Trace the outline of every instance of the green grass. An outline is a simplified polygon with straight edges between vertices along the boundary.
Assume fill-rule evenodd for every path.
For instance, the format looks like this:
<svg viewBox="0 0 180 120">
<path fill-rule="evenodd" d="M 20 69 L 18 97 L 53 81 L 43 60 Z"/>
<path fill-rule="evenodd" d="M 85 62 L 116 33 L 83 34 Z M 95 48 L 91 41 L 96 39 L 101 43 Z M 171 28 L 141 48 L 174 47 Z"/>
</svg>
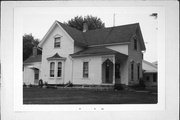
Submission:
<svg viewBox="0 0 180 120">
<path fill-rule="evenodd" d="M 23 88 L 23 103 L 26 104 L 156 104 L 157 102 L 157 95 L 149 93 L 138 92 L 128 91 L 104 91 L 88 89 L 65 89 L 67 88 L 61 89 L 56 89 L 48 88 L 50 89 L 36 88 Z"/>
</svg>

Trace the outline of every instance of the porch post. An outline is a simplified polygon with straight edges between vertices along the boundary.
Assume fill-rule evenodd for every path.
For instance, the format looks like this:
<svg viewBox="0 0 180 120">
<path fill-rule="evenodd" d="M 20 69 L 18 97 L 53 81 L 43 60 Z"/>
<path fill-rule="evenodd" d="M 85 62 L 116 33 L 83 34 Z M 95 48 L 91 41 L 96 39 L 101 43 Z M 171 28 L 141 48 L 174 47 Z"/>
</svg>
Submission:
<svg viewBox="0 0 180 120">
<path fill-rule="evenodd" d="M 115 84 L 115 55 L 113 58 L 113 84 Z"/>
</svg>

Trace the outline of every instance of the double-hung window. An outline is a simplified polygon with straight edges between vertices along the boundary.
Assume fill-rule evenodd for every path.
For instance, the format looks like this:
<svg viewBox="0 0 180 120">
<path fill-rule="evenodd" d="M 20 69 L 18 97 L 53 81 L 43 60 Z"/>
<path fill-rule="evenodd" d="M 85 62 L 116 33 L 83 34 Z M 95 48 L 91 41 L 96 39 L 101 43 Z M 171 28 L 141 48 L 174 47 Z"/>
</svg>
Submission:
<svg viewBox="0 0 180 120">
<path fill-rule="evenodd" d="M 57 71 L 57 77 L 61 77 L 62 75 L 62 62 L 58 62 Z"/>
<path fill-rule="evenodd" d="M 134 62 L 132 60 L 131 65 L 131 79 L 133 82 L 134 78 Z"/>
<path fill-rule="evenodd" d="M 134 38 L 134 50 L 137 50 L 137 40 L 138 39 Z"/>
<path fill-rule="evenodd" d="M 138 81 L 140 78 L 140 63 L 138 63 L 137 65 L 138 77 Z"/>
<path fill-rule="evenodd" d="M 50 64 L 50 77 L 54 77 L 55 75 L 54 76 L 55 71 L 54 73 L 55 69 L 55 64 L 56 63 L 52 62 Z"/>
<path fill-rule="evenodd" d="M 58 77 L 62 77 L 62 62 L 50 62 L 50 77 L 56 77 L 54 76 Z M 56 70 L 54 69 L 57 68 Z M 56 73 L 58 74 L 55 74 Z"/>
<path fill-rule="evenodd" d="M 54 48 L 60 48 L 61 44 L 61 37 L 55 37 L 54 40 Z"/>
<path fill-rule="evenodd" d="M 88 62 L 83 62 L 83 78 L 88 78 L 88 71 L 89 67 Z"/>
<path fill-rule="evenodd" d="M 153 82 L 157 82 L 157 74 L 155 73 L 153 73 Z"/>
</svg>

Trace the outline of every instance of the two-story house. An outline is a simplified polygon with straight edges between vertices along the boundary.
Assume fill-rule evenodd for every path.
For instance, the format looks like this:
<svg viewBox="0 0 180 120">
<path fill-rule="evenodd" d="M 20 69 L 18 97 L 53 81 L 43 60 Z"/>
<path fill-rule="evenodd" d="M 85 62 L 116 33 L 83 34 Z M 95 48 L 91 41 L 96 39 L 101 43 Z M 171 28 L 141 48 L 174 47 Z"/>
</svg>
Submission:
<svg viewBox="0 0 180 120">
<path fill-rule="evenodd" d="M 84 25 L 84 30 L 80 31 L 74 28 L 68 26 L 59 22 L 60 21 L 55 21 L 49 30 L 44 37 L 40 42 L 38 46 L 42 51 L 42 55 L 36 55 L 36 53 L 24 62 L 24 76 L 23 80 L 25 84 L 37 84 L 39 79 L 41 79 L 49 84 L 65 84 L 69 82 L 69 81 L 75 85 L 111 85 L 118 84 L 131 85 L 138 84 L 139 80 L 142 76 L 142 69 L 143 51 L 145 51 L 145 46 L 140 27 L 138 23 L 120 26 L 99 29 L 93 30 L 88 30 L 87 25 Z"/>
</svg>

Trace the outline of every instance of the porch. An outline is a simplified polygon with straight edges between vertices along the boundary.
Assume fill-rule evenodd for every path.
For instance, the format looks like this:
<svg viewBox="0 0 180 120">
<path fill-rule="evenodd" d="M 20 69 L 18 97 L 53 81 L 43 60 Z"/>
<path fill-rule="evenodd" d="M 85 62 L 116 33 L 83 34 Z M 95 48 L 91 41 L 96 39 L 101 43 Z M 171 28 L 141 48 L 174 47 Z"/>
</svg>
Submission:
<svg viewBox="0 0 180 120">
<path fill-rule="evenodd" d="M 126 74 L 127 76 L 128 71 L 127 60 L 128 56 L 124 54 L 118 53 L 119 54 L 111 55 L 102 56 L 102 84 L 100 85 L 109 85 L 120 84 L 124 84 L 124 81 L 126 81 L 122 79 L 127 79 Z"/>
</svg>

